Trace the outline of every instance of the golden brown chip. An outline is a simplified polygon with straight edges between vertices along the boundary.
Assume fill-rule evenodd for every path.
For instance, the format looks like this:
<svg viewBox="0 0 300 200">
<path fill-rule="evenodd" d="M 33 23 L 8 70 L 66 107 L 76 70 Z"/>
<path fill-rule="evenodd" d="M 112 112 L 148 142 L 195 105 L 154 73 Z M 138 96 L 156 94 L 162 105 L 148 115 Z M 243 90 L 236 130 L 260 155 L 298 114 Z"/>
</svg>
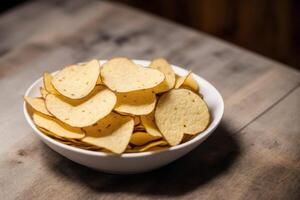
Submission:
<svg viewBox="0 0 300 200">
<path fill-rule="evenodd" d="M 134 147 L 133 149 L 126 150 L 126 152 L 131 153 L 139 152 L 143 152 L 147 151 L 152 148 L 159 146 L 167 146 L 168 144 L 167 142 L 163 140 L 158 140 L 160 141 L 155 141 L 145 145 L 141 146 Z"/>
<path fill-rule="evenodd" d="M 46 115 L 51 116 L 53 115 L 50 113 L 49 112 L 46 108 L 44 99 L 40 98 L 35 98 L 27 96 L 24 96 L 24 101 L 25 99 L 26 103 L 30 105 L 34 110 Z"/>
<path fill-rule="evenodd" d="M 125 113 L 135 115 L 144 115 L 148 114 L 154 110 L 156 102 L 156 95 L 150 90 L 138 90 L 140 91 L 136 91 L 125 93 L 117 93 L 117 103 L 114 109 L 118 112 L 123 113 Z"/>
<path fill-rule="evenodd" d="M 133 130 L 134 125 L 134 121 L 132 117 L 127 116 L 123 116 L 113 112 L 92 126 L 84 128 L 86 135 L 82 140 L 82 141 L 96 146 L 101 147 L 118 154 L 124 152 L 126 148 L 129 143 Z"/>
<path fill-rule="evenodd" d="M 50 94 L 46 96 L 46 106 L 50 113 L 65 123 L 71 126 L 76 127 L 82 127 L 89 126 L 95 123 L 106 116 L 111 112 L 114 107 L 116 103 L 116 97 L 114 93 L 108 89 L 102 86 L 98 86 L 95 94 L 90 97 L 81 103 L 77 105 L 73 105 L 54 95 Z"/>
<path fill-rule="evenodd" d="M 50 73 L 46 72 L 45 72 L 43 76 L 43 81 L 45 90 L 49 93 L 57 95 L 59 94 L 53 86 L 51 82 L 52 82 L 53 77 Z"/>
<path fill-rule="evenodd" d="M 57 73 L 52 80 L 52 84 L 57 91 L 64 96 L 69 98 L 72 99 L 79 99 L 84 97 L 88 95 L 94 88 L 97 82 L 99 76 L 100 70 L 99 62 L 97 60 L 93 60 L 83 65 L 71 65 L 66 67 Z"/>
<path fill-rule="evenodd" d="M 174 88 L 177 89 L 182 86 L 188 77 L 190 76 L 191 72 L 190 70 L 187 75 L 183 76 L 180 76 L 176 75 L 176 79 Z"/>
<path fill-rule="evenodd" d="M 162 137 L 162 135 L 157 126 L 155 121 L 154 112 L 151 112 L 151 113 L 147 115 L 141 116 L 141 122 L 145 129 L 147 133 L 148 133 L 153 136 L 158 137 Z"/>
<path fill-rule="evenodd" d="M 193 77 L 193 74 L 190 72 L 183 83 L 182 86 L 185 86 L 189 88 L 193 91 L 197 93 L 199 92 L 199 86 L 197 82 Z"/>
<path fill-rule="evenodd" d="M 145 89 L 153 88 L 163 82 L 165 78 L 164 74 L 159 71 L 155 69 L 150 68 L 146 68 L 136 64 L 127 58 L 121 57 L 111 59 L 104 64 L 101 69 L 101 78 L 104 84 L 114 91 L 119 92 L 128 92 L 140 90 Z"/>
<path fill-rule="evenodd" d="M 158 139 L 162 137 L 157 137 L 153 136 L 146 132 L 134 132 L 131 137 L 130 142 L 131 144 L 138 145 L 138 146 L 146 144 L 150 142 Z"/>
<path fill-rule="evenodd" d="M 186 89 L 174 89 L 162 95 L 158 102 L 157 107 L 155 111 L 155 118 L 157 126 L 169 144 L 173 146 L 179 144 L 182 140 L 185 133 L 193 135 L 203 131 L 208 126 L 210 117 L 208 109 L 206 103 L 196 94 Z"/>
<path fill-rule="evenodd" d="M 84 132 L 79 128 L 75 128 L 67 125 L 54 118 L 48 117 L 43 116 L 36 113 L 34 113 L 33 116 L 33 120 L 36 125 L 52 133 L 57 136 L 65 138 L 76 138 L 78 139 L 84 137 Z"/>
<path fill-rule="evenodd" d="M 46 88 L 40 87 L 40 91 L 41 95 L 43 98 L 44 100 L 46 96 L 46 95 L 50 93 L 45 89 Z"/>
<path fill-rule="evenodd" d="M 173 88 L 175 84 L 175 74 L 173 69 L 169 63 L 164 59 L 163 58 L 160 58 L 153 60 L 150 65 L 151 68 L 157 69 L 163 73 L 164 73 L 165 77 L 165 80 L 153 89 L 154 92 L 157 93 L 165 92 Z"/>
<path fill-rule="evenodd" d="M 64 138 L 53 133 L 49 131 L 48 130 L 41 127 L 37 126 L 38 131 L 39 130 L 46 135 L 60 142 L 62 141 L 66 142 L 69 140 L 66 138 Z"/>
</svg>

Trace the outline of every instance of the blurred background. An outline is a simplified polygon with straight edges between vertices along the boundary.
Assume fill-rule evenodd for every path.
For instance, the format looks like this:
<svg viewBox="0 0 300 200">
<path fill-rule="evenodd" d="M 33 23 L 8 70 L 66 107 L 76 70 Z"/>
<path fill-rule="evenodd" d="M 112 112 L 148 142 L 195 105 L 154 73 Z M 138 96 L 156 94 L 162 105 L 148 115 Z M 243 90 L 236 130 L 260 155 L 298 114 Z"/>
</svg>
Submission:
<svg viewBox="0 0 300 200">
<path fill-rule="evenodd" d="M 112 0 L 114 1 L 128 5 L 168 19 L 186 26 L 196 29 L 223 39 L 245 48 L 287 64 L 295 68 L 300 69 L 300 0 Z M 30 0 L 11 0 L 1 2 L 1 13 L 5 12 L 12 8 Z"/>
</svg>

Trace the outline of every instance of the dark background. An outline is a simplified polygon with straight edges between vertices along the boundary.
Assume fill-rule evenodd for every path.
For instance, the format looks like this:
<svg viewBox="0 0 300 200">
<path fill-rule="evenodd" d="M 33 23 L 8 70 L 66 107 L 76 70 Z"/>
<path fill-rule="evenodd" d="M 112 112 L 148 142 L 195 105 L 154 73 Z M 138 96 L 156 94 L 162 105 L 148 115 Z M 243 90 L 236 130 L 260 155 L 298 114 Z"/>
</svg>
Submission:
<svg viewBox="0 0 300 200">
<path fill-rule="evenodd" d="M 114 0 L 146 11 L 169 19 L 176 22 L 210 34 L 231 42 L 243 47 L 259 53 L 287 64 L 300 70 L 300 0 Z M 22 3 L 26 2 L 26 0 L 12 0 L 1 2 L 0 14 Z"/>
</svg>

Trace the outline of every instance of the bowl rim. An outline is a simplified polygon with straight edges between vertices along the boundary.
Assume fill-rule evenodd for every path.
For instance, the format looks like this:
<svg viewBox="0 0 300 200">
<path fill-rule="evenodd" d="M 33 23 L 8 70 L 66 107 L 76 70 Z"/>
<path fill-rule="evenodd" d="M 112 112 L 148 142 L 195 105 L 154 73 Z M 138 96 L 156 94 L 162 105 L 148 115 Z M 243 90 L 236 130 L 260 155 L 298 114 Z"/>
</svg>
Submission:
<svg viewBox="0 0 300 200">
<path fill-rule="evenodd" d="M 208 85 L 213 90 L 219 100 L 220 104 L 220 108 L 221 114 L 210 123 L 206 130 L 196 136 L 190 140 L 181 144 L 167 148 L 162 150 L 142 152 L 116 154 L 107 152 L 93 151 L 79 148 L 68 145 L 61 143 L 41 132 L 36 126 L 33 122 L 29 113 L 26 106 L 26 102 L 23 100 L 23 111 L 25 118 L 27 122 L 37 135 L 44 140 L 48 141 L 48 142 L 67 150 L 82 154 L 85 154 L 90 156 L 105 157 L 112 156 L 116 156 L 125 158 L 140 157 L 148 156 L 165 152 L 169 151 L 173 151 L 177 150 L 182 149 L 212 134 L 219 124 L 220 123 L 224 113 L 224 101 L 219 91 L 209 82 L 207 80 L 196 74 L 192 73 L 193 75 L 200 79 Z M 41 82 L 43 77 L 40 77 L 29 86 L 24 95 L 24 96 L 28 96 L 32 89 L 34 87 L 40 82 Z M 183 71 L 188 74 L 188 70 L 178 66 L 171 64 L 172 68 L 175 68 L 175 70 Z M 132 59 L 135 63 L 150 63 L 150 60 Z M 102 63 L 108 61 L 103 59 L 98 61 Z M 55 71 L 50 74 L 54 74 L 59 71 Z"/>
</svg>

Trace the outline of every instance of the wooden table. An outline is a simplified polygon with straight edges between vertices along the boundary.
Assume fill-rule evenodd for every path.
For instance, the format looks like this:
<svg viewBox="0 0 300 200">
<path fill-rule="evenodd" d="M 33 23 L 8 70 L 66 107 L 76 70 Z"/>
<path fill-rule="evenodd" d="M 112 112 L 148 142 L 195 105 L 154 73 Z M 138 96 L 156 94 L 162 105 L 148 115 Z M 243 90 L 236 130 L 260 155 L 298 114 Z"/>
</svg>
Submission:
<svg viewBox="0 0 300 200">
<path fill-rule="evenodd" d="M 101 1 L 38 1 L 26 3 L 0 16 L 0 89 L 1 93 L 0 116 L 0 199 L 173 199 L 300 199 L 300 73 L 284 65 L 206 35 L 175 24 L 157 17 L 117 4 Z M 30 127 L 26 124 L 22 111 L 22 96 L 29 85 L 46 70 L 53 71 L 66 64 L 87 60 L 91 58 L 107 58 L 119 55 L 128 56 L 132 58 L 147 59 L 158 57 L 165 57 L 172 63 L 191 69 L 214 84 L 221 92 L 225 100 L 225 116 L 220 126 L 210 138 L 187 156 L 165 167 L 145 174 L 129 175 L 113 175 L 97 172 L 69 161 L 51 150 L 34 136 Z"/>
</svg>

